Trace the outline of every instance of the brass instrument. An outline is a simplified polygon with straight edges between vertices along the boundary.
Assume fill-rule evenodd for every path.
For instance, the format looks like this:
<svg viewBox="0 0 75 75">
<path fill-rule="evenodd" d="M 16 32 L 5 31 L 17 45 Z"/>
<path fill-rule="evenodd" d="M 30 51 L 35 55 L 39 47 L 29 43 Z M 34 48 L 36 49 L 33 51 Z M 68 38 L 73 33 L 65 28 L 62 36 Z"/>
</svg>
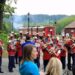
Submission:
<svg viewBox="0 0 75 75">
<path fill-rule="evenodd" d="M 49 49 L 46 47 L 51 44 L 50 43 L 47 43 L 42 45 L 44 49 L 45 47 L 46 49 L 47 50 L 49 54 L 57 56 L 61 53 L 62 48 L 59 48 L 55 45 Z"/>
</svg>

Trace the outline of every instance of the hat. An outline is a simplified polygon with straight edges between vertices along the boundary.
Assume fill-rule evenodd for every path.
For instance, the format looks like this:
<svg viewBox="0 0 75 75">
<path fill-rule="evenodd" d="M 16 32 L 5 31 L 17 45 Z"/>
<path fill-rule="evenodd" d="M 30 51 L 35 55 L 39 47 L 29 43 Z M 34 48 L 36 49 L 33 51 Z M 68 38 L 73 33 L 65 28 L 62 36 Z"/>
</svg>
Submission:
<svg viewBox="0 0 75 75">
<path fill-rule="evenodd" d="M 9 40 L 8 43 L 11 43 L 13 41 Z"/>
<path fill-rule="evenodd" d="M 19 33 L 24 33 L 21 31 L 19 31 Z"/>
<path fill-rule="evenodd" d="M 36 35 L 34 38 L 35 39 L 37 39 Z"/>
</svg>

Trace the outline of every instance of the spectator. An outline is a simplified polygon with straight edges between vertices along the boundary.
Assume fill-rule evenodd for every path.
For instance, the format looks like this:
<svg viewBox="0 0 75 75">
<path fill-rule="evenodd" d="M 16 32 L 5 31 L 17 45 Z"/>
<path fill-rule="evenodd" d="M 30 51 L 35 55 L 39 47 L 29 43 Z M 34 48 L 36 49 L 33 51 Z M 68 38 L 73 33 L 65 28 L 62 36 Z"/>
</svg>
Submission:
<svg viewBox="0 0 75 75">
<path fill-rule="evenodd" d="M 33 61 L 33 60 L 37 58 L 37 51 L 35 47 L 33 45 L 29 44 L 27 46 L 26 44 L 23 48 L 23 57 L 20 65 L 19 72 L 20 70 L 20 75 L 40 75 L 39 72 L 39 70 L 37 66 Z"/>
<path fill-rule="evenodd" d="M 62 66 L 61 62 L 58 58 L 54 57 L 52 57 L 49 62 L 46 68 L 46 75 L 62 75 Z"/>
<path fill-rule="evenodd" d="M 24 46 L 28 44 L 34 45 L 36 44 L 32 41 L 31 40 L 30 36 L 28 35 L 26 35 L 26 40 L 22 45 L 22 50 Z"/>
</svg>

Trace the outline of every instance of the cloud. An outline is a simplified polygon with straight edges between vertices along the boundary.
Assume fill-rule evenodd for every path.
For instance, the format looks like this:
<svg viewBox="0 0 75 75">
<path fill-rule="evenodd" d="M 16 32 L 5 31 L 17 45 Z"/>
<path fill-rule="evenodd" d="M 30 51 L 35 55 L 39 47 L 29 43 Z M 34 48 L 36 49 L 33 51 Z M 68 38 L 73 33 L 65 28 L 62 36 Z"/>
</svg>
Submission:
<svg viewBox="0 0 75 75">
<path fill-rule="evenodd" d="M 75 0 L 16 0 L 18 1 L 16 7 L 17 5 L 17 8 L 15 12 L 15 14 L 22 15 L 23 14 L 27 14 L 29 12 L 32 14 L 51 14 L 49 15 L 56 14 L 61 14 L 72 15 L 73 14 L 74 16 L 75 12 L 75 7 L 74 9 L 75 5 Z"/>
</svg>

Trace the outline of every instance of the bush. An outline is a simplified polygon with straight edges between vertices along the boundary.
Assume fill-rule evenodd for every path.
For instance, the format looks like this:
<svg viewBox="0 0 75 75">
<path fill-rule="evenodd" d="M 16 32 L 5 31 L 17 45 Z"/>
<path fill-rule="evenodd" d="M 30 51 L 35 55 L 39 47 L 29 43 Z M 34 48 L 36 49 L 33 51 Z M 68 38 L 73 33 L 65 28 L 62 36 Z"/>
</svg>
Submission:
<svg viewBox="0 0 75 75">
<path fill-rule="evenodd" d="M 6 49 L 8 38 L 7 37 L 7 33 L 2 31 L 0 31 L 0 39 L 3 41 L 4 45 L 4 49 Z"/>
</svg>

